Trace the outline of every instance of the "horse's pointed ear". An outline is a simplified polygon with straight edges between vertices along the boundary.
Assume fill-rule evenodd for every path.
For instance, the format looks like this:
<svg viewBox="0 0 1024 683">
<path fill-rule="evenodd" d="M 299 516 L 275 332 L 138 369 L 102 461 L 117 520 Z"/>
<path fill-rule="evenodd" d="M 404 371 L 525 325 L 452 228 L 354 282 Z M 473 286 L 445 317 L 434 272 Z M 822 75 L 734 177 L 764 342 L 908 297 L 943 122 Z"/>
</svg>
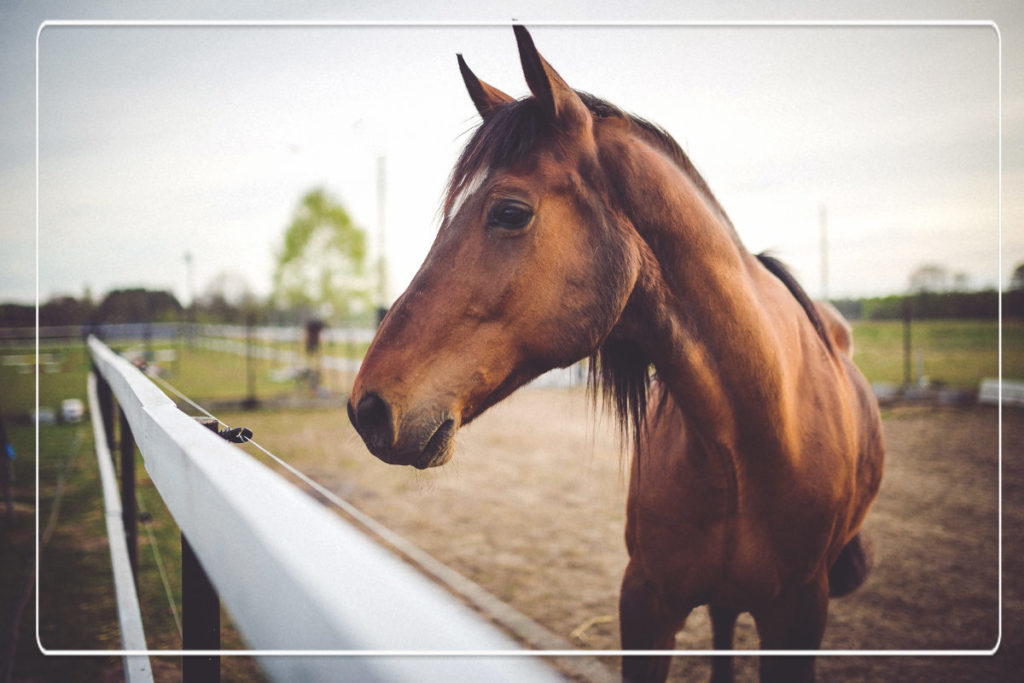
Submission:
<svg viewBox="0 0 1024 683">
<path fill-rule="evenodd" d="M 521 25 L 513 25 L 524 74 L 532 94 L 539 101 L 550 118 L 572 124 L 584 125 L 591 120 L 589 111 L 579 96 L 559 75 L 538 52 L 527 29 Z"/>
<path fill-rule="evenodd" d="M 468 66 L 461 54 L 457 54 L 458 64 L 465 84 L 471 98 L 482 118 L 486 120 L 502 105 L 512 101 L 512 97 L 478 79 Z"/>
</svg>

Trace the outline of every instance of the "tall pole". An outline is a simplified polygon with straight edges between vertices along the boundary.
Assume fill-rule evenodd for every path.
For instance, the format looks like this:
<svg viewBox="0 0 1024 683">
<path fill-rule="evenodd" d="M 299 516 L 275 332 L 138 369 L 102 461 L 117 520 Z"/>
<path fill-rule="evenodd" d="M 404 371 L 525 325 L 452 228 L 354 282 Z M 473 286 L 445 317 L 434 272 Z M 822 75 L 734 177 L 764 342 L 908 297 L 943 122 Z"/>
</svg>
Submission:
<svg viewBox="0 0 1024 683">
<path fill-rule="evenodd" d="M 192 255 L 190 251 L 185 251 L 184 256 L 186 267 L 187 286 L 189 299 L 187 322 L 187 329 L 186 333 L 187 345 L 191 349 L 194 343 L 195 325 L 195 295 L 192 262 Z"/>
<path fill-rule="evenodd" d="M 827 212 L 825 204 L 821 204 L 819 208 L 820 232 L 820 246 L 821 298 L 825 301 L 829 301 L 829 286 L 828 239 Z"/>
<path fill-rule="evenodd" d="M 902 307 L 903 319 L 903 339 L 904 371 L 904 379 L 903 384 L 904 390 L 910 386 L 912 381 L 911 361 L 912 351 L 911 329 L 912 323 L 912 313 L 910 296 L 904 298 Z"/>
<path fill-rule="evenodd" d="M 381 321 L 388 305 L 388 295 L 386 249 L 386 156 L 380 153 L 377 157 L 377 210 L 378 266 L 378 323 Z"/>
</svg>

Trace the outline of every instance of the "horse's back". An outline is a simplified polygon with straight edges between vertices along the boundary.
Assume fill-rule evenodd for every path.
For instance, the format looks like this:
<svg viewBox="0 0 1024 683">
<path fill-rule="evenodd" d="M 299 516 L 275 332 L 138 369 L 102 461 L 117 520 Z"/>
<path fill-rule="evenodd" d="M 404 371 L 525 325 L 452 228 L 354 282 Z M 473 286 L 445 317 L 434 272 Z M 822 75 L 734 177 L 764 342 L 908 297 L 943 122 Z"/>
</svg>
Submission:
<svg viewBox="0 0 1024 683">
<path fill-rule="evenodd" d="M 853 340 L 852 329 L 849 323 L 841 313 L 829 302 L 820 300 L 814 302 L 814 306 L 822 320 L 827 334 L 835 346 L 845 355 L 852 358 L 853 354 Z"/>
</svg>

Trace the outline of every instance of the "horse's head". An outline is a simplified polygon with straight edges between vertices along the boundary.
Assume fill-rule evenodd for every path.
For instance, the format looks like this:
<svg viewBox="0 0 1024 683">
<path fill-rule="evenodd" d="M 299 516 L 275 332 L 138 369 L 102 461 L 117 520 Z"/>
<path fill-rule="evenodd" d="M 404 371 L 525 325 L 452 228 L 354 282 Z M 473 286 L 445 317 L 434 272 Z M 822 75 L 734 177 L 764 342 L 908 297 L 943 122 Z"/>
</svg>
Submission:
<svg viewBox="0 0 1024 683">
<path fill-rule="evenodd" d="M 385 317 L 356 378 L 348 408 L 350 419 L 372 452 L 385 462 L 426 467 L 441 465 L 452 456 L 455 431 L 519 387 L 551 368 L 566 366 L 596 352 L 620 318 L 637 278 L 639 259 L 620 214 L 612 208 L 599 160 L 593 112 L 540 56 L 525 28 L 515 27 L 521 60 L 532 97 L 517 101 L 477 79 L 459 55 L 463 80 L 484 121 L 468 144 L 451 176 L 440 230 L 419 272 Z"/>
</svg>

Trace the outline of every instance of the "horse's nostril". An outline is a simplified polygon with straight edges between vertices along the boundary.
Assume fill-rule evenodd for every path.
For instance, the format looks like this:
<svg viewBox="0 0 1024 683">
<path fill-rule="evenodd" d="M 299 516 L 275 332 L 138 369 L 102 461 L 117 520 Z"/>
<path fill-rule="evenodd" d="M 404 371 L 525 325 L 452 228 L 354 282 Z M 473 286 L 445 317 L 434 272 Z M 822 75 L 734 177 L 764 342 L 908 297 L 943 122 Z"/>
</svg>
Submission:
<svg viewBox="0 0 1024 683">
<path fill-rule="evenodd" d="M 390 408 L 387 403 L 374 393 L 367 393 L 358 403 L 353 414 L 350 407 L 350 418 L 364 439 L 380 444 L 388 444 L 392 441 Z"/>
</svg>

